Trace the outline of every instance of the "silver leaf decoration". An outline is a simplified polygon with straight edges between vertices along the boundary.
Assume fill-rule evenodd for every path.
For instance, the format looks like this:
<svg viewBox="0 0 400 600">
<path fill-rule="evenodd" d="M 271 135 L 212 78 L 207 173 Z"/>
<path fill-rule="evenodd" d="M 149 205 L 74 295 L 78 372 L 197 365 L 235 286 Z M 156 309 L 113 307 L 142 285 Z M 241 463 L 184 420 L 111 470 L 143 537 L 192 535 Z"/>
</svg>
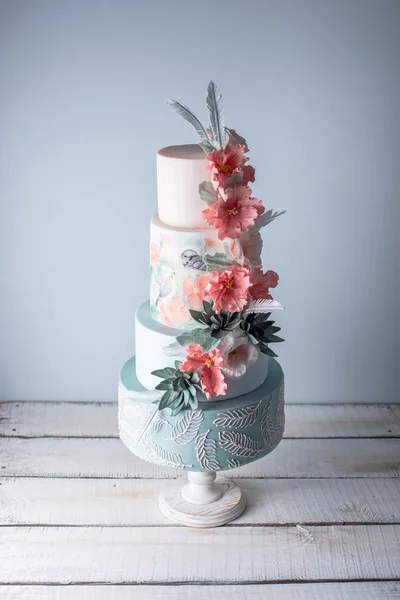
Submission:
<svg viewBox="0 0 400 600">
<path fill-rule="evenodd" d="M 169 467 L 175 468 L 182 469 L 186 467 L 193 467 L 193 465 L 185 464 L 183 463 L 181 458 L 178 454 L 165 450 L 153 442 L 149 442 L 146 446 L 147 453 L 147 460 L 156 464 Z"/>
<path fill-rule="evenodd" d="M 231 467 L 231 469 L 240 467 L 241 465 L 240 461 L 237 459 L 232 459 L 230 458 L 226 461 L 230 469 Z"/>
<path fill-rule="evenodd" d="M 209 140 L 206 130 L 200 121 L 190 110 L 190 109 L 176 101 L 172 100 L 168 100 L 169 106 L 179 115 L 192 125 L 201 139 L 202 143 L 209 143 L 212 150 L 213 147 Z"/>
<path fill-rule="evenodd" d="M 226 255 L 222 252 L 218 252 L 212 255 L 210 254 L 205 254 L 203 258 L 207 271 L 211 271 L 224 270 L 229 268 L 233 265 L 237 265 L 236 261 L 230 261 Z"/>
<path fill-rule="evenodd" d="M 239 172 L 237 173 L 233 173 L 225 182 L 225 189 L 228 188 L 233 187 L 239 183 L 241 183 L 243 179 L 243 172 Z"/>
<path fill-rule="evenodd" d="M 222 100 L 222 96 L 218 88 L 212 80 L 208 86 L 206 99 L 206 103 L 209 115 L 211 128 L 213 135 L 215 148 L 223 149 L 226 147 L 229 138 L 225 128 L 224 119 L 224 110 Z"/>
<path fill-rule="evenodd" d="M 219 470 L 220 465 L 217 459 L 217 445 L 214 439 L 207 438 L 211 430 L 210 429 L 206 432 L 198 436 L 196 442 L 196 455 L 200 465 L 203 469 L 210 470 Z"/>
<path fill-rule="evenodd" d="M 182 446 L 187 444 L 195 439 L 197 435 L 204 418 L 202 410 L 196 410 L 194 411 L 186 412 L 176 424 L 171 431 L 171 437 L 167 439 L 174 441 L 177 445 Z"/>
<path fill-rule="evenodd" d="M 214 188 L 210 181 L 203 181 L 199 186 L 199 194 L 201 199 L 207 204 L 211 204 L 215 203 L 218 199 L 218 192 Z"/>
<path fill-rule="evenodd" d="M 274 213 L 273 209 L 270 209 L 267 211 L 259 217 L 257 218 L 254 224 L 250 229 L 250 230 L 254 231 L 258 231 L 263 227 L 267 225 L 273 221 L 278 217 L 282 215 L 286 212 L 285 210 L 280 212 L 276 211 Z"/>
<path fill-rule="evenodd" d="M 224 431 L 219 433 L 219 439 L 221 447 L 225 450 L 236 456 L 247 457 L 253 457 L 263 449 L 259 447 L 257 442 L 245 434 L 237 432 Z"/>
<path fill-rule="evenodd" d="M 218 418 L 214 420 L 214 425 L 219 427 L 238 428 L 247 427 L 252 425 L 256 422 L 258 415 L 258 409 L 260 405 L 261 401 L 258 404 L 250 406 L 235 410 L 228 411 L 224 413 L 219 413 Z"/>
</svg>

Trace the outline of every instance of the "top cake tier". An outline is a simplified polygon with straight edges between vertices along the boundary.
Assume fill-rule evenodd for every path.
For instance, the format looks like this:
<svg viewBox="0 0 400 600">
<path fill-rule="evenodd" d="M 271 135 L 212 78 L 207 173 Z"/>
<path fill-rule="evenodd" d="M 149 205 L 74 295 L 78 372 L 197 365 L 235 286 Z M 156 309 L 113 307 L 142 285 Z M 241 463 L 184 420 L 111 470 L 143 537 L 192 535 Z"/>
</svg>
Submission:
<svg viewBox="0 0 400 600">
<path fill-rule="evenodd" d="M 210 181 L 210 174 L 204 152 L 196 143 L 191 145 L 170 146 L 159 150 L 157 154 L 157 177 L 158 211 L 159 218 L 164 224 L 174 227 L 189 229 L 204 228 L 205 224 L 202 214 L 205 206 L 199 195 L 198 186 L 204 181 Z"/>
</svg>

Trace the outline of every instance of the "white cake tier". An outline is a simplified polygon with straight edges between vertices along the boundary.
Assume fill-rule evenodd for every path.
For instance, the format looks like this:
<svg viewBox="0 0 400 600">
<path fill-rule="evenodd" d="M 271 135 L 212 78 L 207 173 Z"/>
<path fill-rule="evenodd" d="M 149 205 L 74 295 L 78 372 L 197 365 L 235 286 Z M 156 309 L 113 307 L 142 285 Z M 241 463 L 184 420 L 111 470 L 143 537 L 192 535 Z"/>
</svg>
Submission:
<svg viewBox="0 0 400 600">
<path fill-rule="evenodd" d="M 216 270 L 215 263 L 216 258 L 233 262 L 240 259 L 242 248 L 240 242 L 231 240 L 227 242 L 223 242 L 219 239 L 216 231 L 212 229 L 186 229 L 166 226 L 156 215 L 151 221 L 150 266 L 150 298 L 151 312 L 154 319 L 170 327 L 176 327 L 184 329 L 190 329 L 199 325 L 191 318 L 189 309 L 201 309 L 203 299 L 206 299 L 205 287 L 208 283 L 211 271 Z"/>
<path fill-rule="evenodd" d="M 136 376 L 140 383 L 149 390 L 153 389 L 161 380 L 157 377 L 150 374 L 153 370 L 169 367 L 174 367 L 174 360 L 182 360 L 186 351 L 182 350 L 182 356 L 169 357 L 163 349 L 173 343 L 182 330 L 167 327 L 155 321 L 151 315 L 149 301 L 140 306 L 136 312 L 135 319 L 136 365 Z M 226 378 L 227 384 L 227 395 L 213 398 L 213 400 L 224 400 L 242 395 L 250 392 L 261 386 L 268 374 L 268 357 L 260 353 L 257 362 L 248 368 L 241 378 L 233 380 Z M 206 401 L 205 397 L 201 394 L 200 401 Z"/>
<path fill-rule="evenodd" d="M 206 224 L 201 214 L 206 205 L 200 198 L 198 191 L 199 184 L 206 180 L 210 180 L 210 172 L 207 168 L 207 161 L 203 151 L 197 144 L 192 145 L 170 146 L 157 151 L 157 181 L 158 203 L 158 213 L 162 222 L 170 226 L 188 228 L 200 228 Z"/>
</svg>

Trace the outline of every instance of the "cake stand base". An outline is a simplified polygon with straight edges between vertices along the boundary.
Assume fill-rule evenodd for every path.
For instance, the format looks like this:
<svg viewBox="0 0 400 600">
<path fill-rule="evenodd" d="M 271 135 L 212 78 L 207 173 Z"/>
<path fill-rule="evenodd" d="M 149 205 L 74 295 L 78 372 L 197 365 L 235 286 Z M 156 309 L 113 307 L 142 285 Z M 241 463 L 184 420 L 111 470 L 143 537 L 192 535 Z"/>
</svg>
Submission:
<svg viewBox="0 0 400 600">
<path fill-rule="evenodd" d="M 238 485 L 230 479 L 220 479 L 215 483 L 216 472 L 188 472 L 188 482 L 184 485 L 180 482 L 175 482 L 168 491 L 161 493 L 159 499 L 159 507 L 162 514 L 172 521 L 185 526 L 201 528 L 217 527 L 233 521 L 241 515 L 245 508 L 245 499 Z"/>
</svg>

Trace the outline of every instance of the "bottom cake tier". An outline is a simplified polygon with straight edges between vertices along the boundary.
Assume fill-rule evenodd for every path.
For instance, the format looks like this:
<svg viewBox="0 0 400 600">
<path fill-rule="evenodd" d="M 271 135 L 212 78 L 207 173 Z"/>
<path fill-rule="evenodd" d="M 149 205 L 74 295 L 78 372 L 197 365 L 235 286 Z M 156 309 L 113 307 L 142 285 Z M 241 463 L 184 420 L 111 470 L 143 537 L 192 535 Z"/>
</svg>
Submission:
<svg viewBox="0 0 400 600">
<path fill-rule="evenodd" d="M 164 466 L 193 471 L 216 471 L 227 470 L 238 467 L 259 459 L 273 450 L 280 442 L 284 429 L 284 374 L 278 362 L 270 358 L 268 375 L 263 384 L 250 393 L 221 402 L 199 402 L 198 409 L 181 412 L 173 418 L 168 408 L 159 412 L 156 401 L 160 396 L 159 392 L 146 390 L 139 382 L 136 376 L 135 356 L 126 362 L 121 371 L 118 392 L 120 437 L 129 450 L 142 459 Z"/>
</svg>

